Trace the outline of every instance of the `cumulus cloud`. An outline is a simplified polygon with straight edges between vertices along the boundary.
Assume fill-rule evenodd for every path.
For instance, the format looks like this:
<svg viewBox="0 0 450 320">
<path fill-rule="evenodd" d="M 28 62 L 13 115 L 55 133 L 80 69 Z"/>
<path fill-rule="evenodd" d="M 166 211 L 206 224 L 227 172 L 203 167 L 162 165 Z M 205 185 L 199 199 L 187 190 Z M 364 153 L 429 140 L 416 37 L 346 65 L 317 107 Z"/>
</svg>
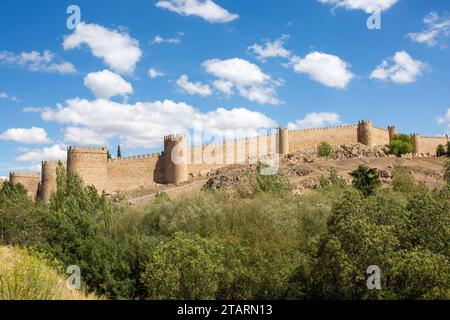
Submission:
<svg viewBox="0 0 450 320">
<path fill-rule="evenodd" d="M 278 80 L 274 80 L 268 75 L 263 72 L 260 67 L 245 60 L 237 58 L 225 60 L 214 59 L 205 61 L 202 65 L 206 72 L 218 78 L 214 83 L 215 87 L 220 91 L 229 95 L 233 93 L 233 88 L 236 88 L 243 97 L 260 104 L 271 104 L 276 105 L 281 103 L 277 96 L 275 88 L 281 85 L 283 82 Z"/>
<path fill-rule="evenodd" d="M 177 80 L 176 84 L 182 91 L 192 95 L 199 95 L 203 97 L 208 96 L 212 94 L 211 88 L 207 85 L 205 85 L 200 82 L 196 82 L 194 83 L 189 81 L 189 79 L 187 75 L 183 75 Z"/>
<path fill-rule="evenodd" d="M 450 36 L 450 14 L 445 14 L 447 15 L 441 18 L 437 12 L 431 12 L 424 18 L 423 23 L 425 24 L 425 28 L 422 32 L 410 33 L 407 36 L 413 41 L 418 43 L 425 44 L 431 47 L 435 46 L 439 43 L 439 39 Z"/>
<path fill-rule="evenodd" d="M 289 39 L 289 35 L 283 35 L 282 37 L 272 42 L 266 39 L 263 45 L 254 44 L 247 49 L 254 53 L 259 60 L 265 61 L 269 58 L 278 57 L 284 58 L 288 58 L 291 56 L 291 52 L 285 48 L 284 49 L 285 42 Z"/>
<path fill-rule="evenodd" d="M 185 103 L 177 103 L 172 101 L 138 102 L 134 104 L 126 104 L 102 99 L 93 101 L 78 98 L 67 100 L 64 104 L 60 104 L 55 108 L 42 110 L 41 117 L 46 121 L 56 122 L 69 127 L 65 131 L 67 140 L 74 143 L 85 144 L 85 137 L 100 137 L 105 140 L 115 137 L 120 139 L 121 143 L 129 147 L 143 147 L 150 148 L 160 146 L 164 135 L 185 132 L 190 129 L 203 130 L 206 134 L 220 135 L 238 135 L 247 134 L 252 135 L 256 134 L 258 129 L 276 127 L 277 123 L 263 114 L 242 108 L 227 110 L 220 108 L 216 110 L 204 113 Z"/>
<path fill-rule="evenodd" d="M 312 52 L 303 58 L 294 56 L 291 60 L 292 65 L 295 72 L 308 74 L 311 79 L 319 82 L 328 87 L 342 89 L 346 88 L 354 77 L 354 76 L 349 70 L 350 64 L 346 62 L 337 56 L 320 52 Z"/>
<path fill-rule="evenodd" d="M 88 46 L 94 56 L 100 58 L 114 71 L 120 74 L 130 74 L 134 72 L 137 63 L 140 59 L 142 55 L 138 41 L 130 37 L 127 33 L 116 30 L 111 30 L 96 24 L 90 24 L 80 23 L 71 35 L 65 37 L 63 45 L 65 50 L 75 49 L 84 44 Z"/>
<path fill-rule="evenodd" d="M 374 79 L 385 81 L 391 81 L 398 84 L 406 84 L 416 82 L 419 76 L 421 76 L 426 66 L 426 64 L 418 60 L 414 60 L 408 53 L 404 51 L 396 52 L 393 57 L 385 60 L 372 72 L 370 77 Z"/>
<path fill-rule="evenodd" d="M 27 144 L 43 144 L 50 143 L 50 140 L 47 135 L 46 131 L 42 128 L 33 127 L 31 128 L 12 128 L 7 130 L 0 135 L 0 140 L 11 141 Z"/>
<path fill-rule="evenodd" d="M 341 125 L 341 119 L 339 115 L 335 113 L 329 112 L 313 112 L 315 113 L 310 113 L 306 115 L 303 119 L 300 119 L 293 123 L 292 122 L 288 124 L 288 128 L 291 130 L 303 129 L 316 128 L 332 126 Z"/>
<path fill-rule="evenodd" d="M 180 44 L 181 42 L 181 37 L 185 35 L 184 34 L 183 32 L 178 32 L 176 36 L 172 38 L 163 38 L 160 34 L 156 35 L 152 41 L 152 44 Z"/>
<path fill-rule="evenodd" d="M 161 71 L 157 70 L 153 68 L 150 68 L 148 71 L 148 76 L 152 79 L 160 77 L 163 77 L 165 74 Z"/>
<path fill-rule="evenodd" d="M 335 9 L 336 8 L 344 8 L 348 10 L 362 10 L 368 13 L 372 13 L 376 11 L 384 11 L 390 8 L 398 2 L 398 0 L 318 0 L 320 3 L 333 5 Z"/>
<path fill-rule="evenodd" d="M 55 62 L 57 59 L 55 54 L 48 50 L 41 53 L 37 51 L 23 52 L 19 54 L 15 54 L 11 52 L 7 51 L 0 51 L 0 63 L 8 65 L 13 65 L 25 68 L 31 71 L 36 72 L 44 72 L 66 74 L 72 73 L 76 72 L 76 68 L 72 64 L 68 62 L 62 61 Z"/>
<path fill-rule="evenodd" d="M 108 70 L 104 70 L 100 72 L 89 73 L 84 79 L 85 86 L 91 90 L 97 98 L 102 98 L 107 99 L 119 95 L 125 97 L 129 94 L 133 94 L 133 89 L 130 83 L 126 81 L 119 75 Z"/>
<path fill-rule="evenodd" d="M 16 158 L 16 161 L 21 162 L 28 162 L 39 167 L 40 163 L 43 161 L 59 161 L 57 160 L 65 161 L 67 157 L 67 151 L 66 146 L 60 144 L 56 144 L 52 146 L 40 149 L 36 149 L 30 150 L 26 152 L 20 156 Z"/>
<path fill-rule="evenodd" d="M 221 7 L 211 0 L 161 0 L 156 3 L 157 7 L 164 9 L 186 16 L 198 16 L 211 23 L 225 23 L 233 21 L 239 18 L 239 15 L 231 13 L 227 10 Z"/>
</svg>

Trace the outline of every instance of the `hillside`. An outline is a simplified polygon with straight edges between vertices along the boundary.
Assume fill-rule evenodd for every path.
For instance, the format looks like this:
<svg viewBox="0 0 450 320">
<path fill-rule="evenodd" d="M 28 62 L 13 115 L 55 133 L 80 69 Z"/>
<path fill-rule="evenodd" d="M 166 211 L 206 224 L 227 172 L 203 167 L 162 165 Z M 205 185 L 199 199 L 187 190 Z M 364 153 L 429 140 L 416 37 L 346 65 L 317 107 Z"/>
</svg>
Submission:
<svg viewBox="0 0 450 320">
<path fill-rule="evenodd" d="M 52 268 L 47 263 L 43 258 L 35 256 L 24 250 L 16 248 L 2 246 L 0 249 L 0 300 L 95 300 L 96 298 L 92 295 L 87 296 L 77 291 L 69 289 L 66 285 L 66 279 L 61 276 Z"/>
<path fill-rule="evenodd" d="M 396 163 L 401 163 L 417 182 L 423 183 L 430 188 L 442 183 L 443 173 L 442 169 L 446 160 L 445 158 L 404 156 L 400 158 L 389 155 L 384 147 L 369 148 L 360 144 L 344 145 L 334 149 L 333 159 L 318 158 L 316 148 L 312 148 L 284 156 L 280 160 L 280 171 L 289 181 L 292 186 L 294 194 L 303 194 L 309 192 L 318 186 L 322 176 L 328 176 L 331 169 L 335 169 L 338 175 L 344 178 L 347 184 L 351 184 L 352 179 L 349 173 L 353 171 L 363 164 L 378 169 L 380 173 L 382 182 L 387 186 L 391 184 L 392 176 L 392 171 Z M 200 191 L 207 183 L 217 189 L 226 189 L 230 188 L 243 178 L 248 171 L 256 172 L 256 165 L 232 165 L 219 169 L 213 170 L 203 175 L 191 176 L 189 181 L 179 187 L 172 185 L 162 186 L 162 185 L 147 189 L 142 189 L 138 192 L 121 195 L 118 199 L 128 198 L 130 203 L 134 205 L 144 205 L 149 203 L 158 192 L 164 191 L 172 198 L 176 198 Z"/>
</svg>

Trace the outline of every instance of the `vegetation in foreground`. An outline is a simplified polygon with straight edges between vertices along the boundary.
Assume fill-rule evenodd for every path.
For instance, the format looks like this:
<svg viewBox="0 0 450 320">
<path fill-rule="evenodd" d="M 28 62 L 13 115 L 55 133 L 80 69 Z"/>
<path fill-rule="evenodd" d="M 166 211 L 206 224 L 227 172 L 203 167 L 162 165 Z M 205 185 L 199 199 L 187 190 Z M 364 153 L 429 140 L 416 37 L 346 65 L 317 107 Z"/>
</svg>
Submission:
<svg viewBox="0 0 450 320">
<path fill-rule="evenodd" d="M 355 172 L 355 186 L 347 186 L 335 172 L 321 180 L 321 187 L 309 195 L 293 196 L 283 176 L 247 175 L 245 183 L 238 183 L 234 192 L 208 191 L 172 201 L 163 193 L 148 207 L 137 209 L 112 204 L 105 195 L 98 196 L 95 189 L 82 187 L 82 181 L 75 175 L 66 176 L 62 169 L 58 175 L 58 190 L 53 196 L 49 205 L 30 202 L 22 186 L 6 183 L 0 191 L 0 245 L 25 248 L 34 255 L 38 252 L 60 266 L 79 265 L 85 290 L 113 299 L 450 299 L 450 249 L 450 161 L 445 172 L 447 183 L 431 191 L 416 182 L 400 164 L 394 170 L 393 187 L 381 188 L 370 169 L 362 168 Z M 369 291 L 366 285 L 366 270 L 371 264 L 381 267 L 382 290 Z M 47 292 L 47 283 L 38 283 L 39 289 L 32 298 L 53 298 Z"/>
</svg>

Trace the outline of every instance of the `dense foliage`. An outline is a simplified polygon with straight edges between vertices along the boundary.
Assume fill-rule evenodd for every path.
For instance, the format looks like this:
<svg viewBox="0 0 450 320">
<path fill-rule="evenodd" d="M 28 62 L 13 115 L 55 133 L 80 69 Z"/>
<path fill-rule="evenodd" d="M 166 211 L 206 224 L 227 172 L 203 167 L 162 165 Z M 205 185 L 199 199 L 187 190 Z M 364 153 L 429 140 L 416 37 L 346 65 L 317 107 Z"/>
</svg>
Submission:
<svg viewBox="0 0 450 320">
<path fill-rule="evenodd" d="M 73 175 L 66 176 L 63 170 L 59 170 L 58 188 L 49 205 L 30 202 L 23 187 L 6 183 L 0 191 L 0 244 L 25 247 L 52 257 L 62 266 L 76 265 L 80 267 L 85 288 L 110 298 L 147 299 L 450 299 L 450 250 L 450 184 L 435 190 L 429 190 L 416 182 L 401 165 L 396 165 L 392 188 L 366 187 L 373 179 L 370 168 L 358 171 L 356 188 L 349 186 L 332 170 L 329 178 L 322 178 L 322 186 L 308 195 L 294 196 L 283 175 L 250 177 L 253 192 L 242 192 L 239 182 L 233 192 L 211 191 L 171 200 L 162 192 L 150 206 L 137 209 L 114 205 L 103 195 L 98 195 L 95 189 L 83 187 L 80 179 Z M 366 287 L 367 267 L 377 264 L 381 269 L 382 290 L 370 291 Z M 450 178 L 450 162 L 446 170 Z"/>
<path fill-rule="evenodd" d="M 413 140 L 412 136 L 403 134 L 398 134 L 394 136 L 389 146 L 389 152 L 394 155 L 400 156 L 404 154 L 409 154 L 413 152 Z"/>
<path fill-rule="evenodd" d="M 318 156 L 321 157 L 327 158 L 327 159 L 332 157 L 333 153 L 333 149 L 331 145 L 325 142 L 321 142 L 317 148 Z"/>
</svg>

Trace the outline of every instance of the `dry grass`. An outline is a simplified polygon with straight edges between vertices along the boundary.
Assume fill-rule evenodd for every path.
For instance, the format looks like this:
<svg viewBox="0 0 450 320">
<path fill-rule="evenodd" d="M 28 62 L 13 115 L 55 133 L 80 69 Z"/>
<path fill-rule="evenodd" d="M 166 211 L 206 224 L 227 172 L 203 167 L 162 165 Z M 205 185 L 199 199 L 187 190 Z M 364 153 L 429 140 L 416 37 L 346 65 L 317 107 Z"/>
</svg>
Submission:
<svg viewBox="0 0 450 320">
<path fill-rule="evenodd" d="M 0 247 L 0 300 L 96 300 L 97 298 L 93 295 L 86 295 L 82 292 L 70 289 L 66 285 L 66 279 L 58 274 L 55 270 L 50 267 L 42 257 L 32 255 L 23 249 L 8 247 Z"/>
</svg>

